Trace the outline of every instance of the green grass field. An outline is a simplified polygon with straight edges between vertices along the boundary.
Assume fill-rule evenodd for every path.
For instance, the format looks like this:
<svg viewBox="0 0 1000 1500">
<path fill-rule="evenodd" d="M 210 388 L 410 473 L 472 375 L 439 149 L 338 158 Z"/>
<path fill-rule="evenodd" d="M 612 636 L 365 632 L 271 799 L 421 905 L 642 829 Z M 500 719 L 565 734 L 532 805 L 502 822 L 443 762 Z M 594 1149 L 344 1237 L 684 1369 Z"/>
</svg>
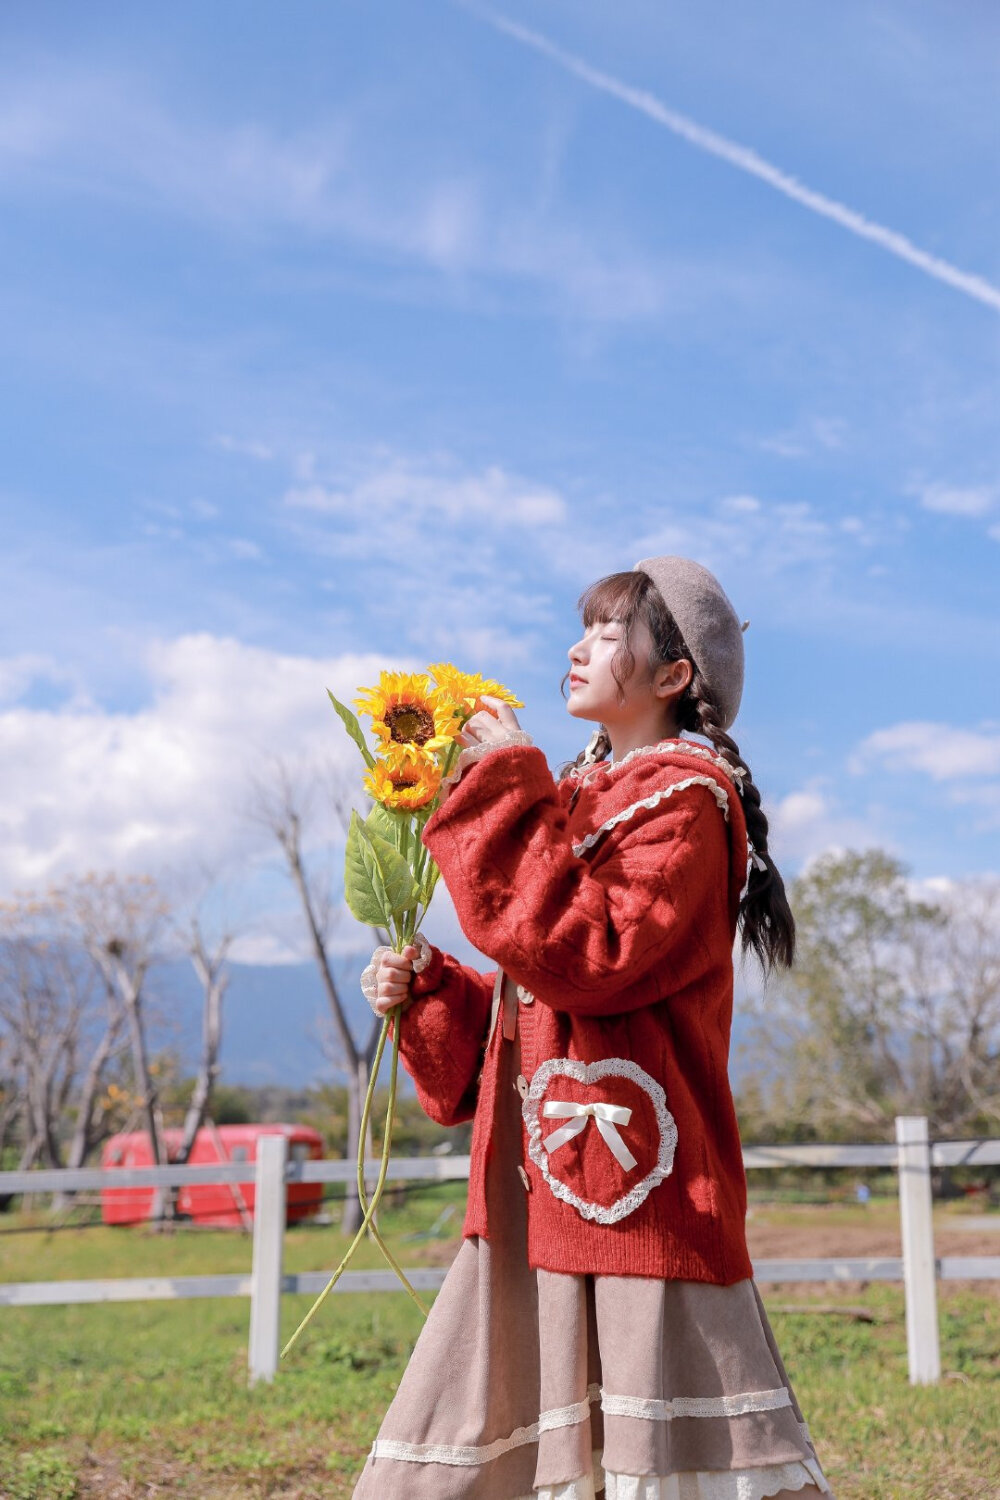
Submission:
<svg viewBox="0 0 1000 1500">
<path fill-rule="evenodd" d="M 239 1299 L 0 1310 L 0 1494 L 12 1500 L 74 1500 L 78 1497 L 282 1497 L 286 1500 L 336 1500 L 347 1496 L 419 1330 L 420 1314 L 402 1293 L 332 1296 L 273 1384 L 248 1391 L 245 1372 L 249 1303 Z M 986 1286 L 941 1285 L 943 1380 L 936 1388 L 908 1385 L 901 1288 L 874 1284 L 864 1288 L 797 1287 L 763 1288 L 781 1349 L 838 1500 L 973 1500 L 1000 1495 L 1000 1294 Z M 0 1278 L 7 1281 L 240 1271 L 249 1268 L 250 1244 L 238 1234 L 190 1230 L 172 1234 L 99 1228 L 29 1232 L 45 1220 L 0 1217 Z M 442 1241 L 403 1241 L 405 1235 L 428 1227 L 448 1201 L 456 1206 L 446 1232 L 458 1233 L 463 1185 L 446 1185 L 382 1216 L 383 1228 L 405 1265 L 442 1260 Z M 286 1270 L 318 1269 L 336 1263 L 345 1242 L 332 1228 L 292 1230 L 286 1238 Z M 810 1304 L 864 1304 L 878 1316 L 874 1324 L 808 1310 Z M 312 1299 L 285 1298 L 282 1327 L 288 1336 Z M 818 1210 L 825 1235 L 841 1213 L 852 1224 L 858 1215 L 849 1207 Z M 382 1265 L 377 1251 L 366 1245 L 357 1265 Z M 803 1311 L 777 1312 L 777 1305 L 800 1305 Z"/>
</svg>

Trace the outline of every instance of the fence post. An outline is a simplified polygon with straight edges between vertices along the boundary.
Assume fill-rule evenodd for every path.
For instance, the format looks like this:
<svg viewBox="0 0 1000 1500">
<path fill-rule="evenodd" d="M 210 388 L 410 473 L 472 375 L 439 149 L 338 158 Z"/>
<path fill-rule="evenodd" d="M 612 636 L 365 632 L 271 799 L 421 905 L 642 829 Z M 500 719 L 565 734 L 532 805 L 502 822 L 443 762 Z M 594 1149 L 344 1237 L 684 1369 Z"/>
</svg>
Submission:
<svg viewBox="0 0 1000 1500">
<path fill-rule="evenodd" d="M 932 1383 L 940 1379 L 940 1359 L 933 1235 L 928 1123 L 926 1117 L 896 1117 L 900 1207 L 909 1374 L 910 1384 Z"/>
<path fill-rule="evenodd" d="M 257 1142 L 248 1370 L 249 1385 L 254 1385 L 259 1380 L 272 1381 L 278 1368 L 283 1247 L 286 1220 L 286 1181 L 287 1141 L 284 1135 L 263 1135 Z"/>
</svg>

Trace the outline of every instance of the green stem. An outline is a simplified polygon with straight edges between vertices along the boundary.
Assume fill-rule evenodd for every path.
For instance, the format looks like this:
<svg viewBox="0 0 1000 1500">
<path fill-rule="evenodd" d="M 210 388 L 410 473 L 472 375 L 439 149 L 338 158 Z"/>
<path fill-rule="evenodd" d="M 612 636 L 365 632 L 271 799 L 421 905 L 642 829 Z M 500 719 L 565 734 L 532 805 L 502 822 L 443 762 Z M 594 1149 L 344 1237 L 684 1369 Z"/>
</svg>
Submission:
<svg viewBox="0 0 1000 1500">
<path fill-rule="evenodd" d="M 356 1165 L 359 1200 L 363 1213 L 367 1207 L 364 1177 L 364 1155 L 368 1129 L 372 1106 L 386 1040 L 388 1025 L 388 1015 L 383 1020 L 370 1074 L 360 1125 L 358 1157 Z M 372 1229 L 377 1231 L 377 1226 L 373 1225 Z"/>
<path fill-rule="evenodd" d="M 422 884 L 428 861 L 431 857 L 429 850 L 424 845 L 420 836 L 425 822 L 429 819 L 425 817 L 420 821 L 419 830 L 415 830 L 415 844 L 416 848 L 413 866 L 414 877 L 418 886 Z M 461 750 L 456 740 L 448 747 L 442 769 L 442 774 L 447 775 Z M 415 922 L 410 934 L 415 931 L 418 924 Z M 424 908 L 430 905 L 428 900 Z"/>
<path fill-rule="evenodd" d="M 369 1121 L 373 1104 L 377 1077 L 381 1064 L 390 1017 L 384 1019 L 372 1068 L 361 1121 L 357 1167 L 357 1181 L 360 1204 L 363 1212 L 367 1212 L 366 1188 L 364 1176 L 364 1151 Z M 413 1300 L 426 1317 L 427 1310 L 384 1240 L 374 1218 L 368 1224 L 369 1233 Z M 391 1138 L 391 1130 L 394 1125 L 396 1084 L 398 1061 L 398 1040 L 394 1034 L 390 1081 L 390 1093 L 383 1150 L 383 1160 L 387 1161 Z M 399 1014 L 395 1033 L 399 1031 Z"/>
<path fill-rule="evenodd" d="M 362 1222 L 346 1253 L 324 1289 L 282 1350 L 281 1357 L 285 1358 L 339 1279 L 371 1225 L 382 1195 L 387 1175 L 395 1113 L 400 1025 L 396 1025 L 393 1037 L 388 1104 L 378 1178 L 371 1200 L 366 1205 L 364 1195 L 364 1142 L 374 1094 L 375 1085 L 390 1020 L 385 1016 L 366 1096 L 359 1147 L 359 1193 L 364 1212 Z M 380 1247 L 412 1298 L 426 1317 L 427 1310 L 389 1251 L 376 1228 L 373 1232 Z"/>
<path fill-rule="evenodd" d="M 402 1285 L 421 1312 L 426 1318 L 428 1311 L 384 1240 L 376 1223 L 373 1218 L 369 1227 L 369 1231 L 381 1250 L 384 1257 L 395 1272 Z M 394 1125 L 396 1084 L 398 1057 L 394 1044 L 394 1048 L 390 1072 L 390 1094 L 389 1109 L 391 1120 Z M 360 1175 L 360 1193 L 362 1208 L 366 1207 L 364 1194 L 363 1171 Z M 388 1149 L 388 1140 L 384 1149 L 387 1155 Z"/>
</svg>

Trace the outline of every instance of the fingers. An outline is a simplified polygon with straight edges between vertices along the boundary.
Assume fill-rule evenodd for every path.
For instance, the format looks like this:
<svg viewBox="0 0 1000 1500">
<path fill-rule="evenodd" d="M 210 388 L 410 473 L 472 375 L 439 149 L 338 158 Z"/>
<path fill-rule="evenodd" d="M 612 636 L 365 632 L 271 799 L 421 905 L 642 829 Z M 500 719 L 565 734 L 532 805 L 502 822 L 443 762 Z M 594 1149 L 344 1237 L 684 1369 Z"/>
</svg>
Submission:
<svg viewBox="0 0 1000 1500">
<path fill-rule="evenodd" d="M 498 725 L 505 729 L 520 729 L 519 722 L 512 708 L 505 701 L 490 695 L 485 695 L 480 699 L 484 704 L 492 706 L 478 711 L 469 718 L 457 738 L 462 739 L 462 735 L 472 730 L 471 740 L 489 737 Z M 471 741 L 461 741 L 466 744 Z"/>
<path fill-rule="evenodd" d="M 383 1016 L 392 1011 L 405 1012 L 413 1002 L 413 996 L 406 996 L 402 999 L 379 996 L 373 1003 L 373 1008 L 379 1016 Z"/>
<path fill-rule="evenodd" d="M 382 955 L 376 975 L 377 999 L 372 1003 L 376 1013 L 383 1016 L 389 1011 L 397 1007 L 406 1010 L 413 998 L 409 991 L 413 960 L 418 956 L 419 950 L 415 944 L 408 944 L 401 954 L 389 952 Z"/>
<path fill-rule="evenodd" d="M 483 703 L 493 706 L 496 718 L 503 727 L 510 729 L 516 729 L 520 728 L 518 719 L 511 706 L 505 701 L 491 695 L 484 695 L 482 699 Z"/>
</svg>

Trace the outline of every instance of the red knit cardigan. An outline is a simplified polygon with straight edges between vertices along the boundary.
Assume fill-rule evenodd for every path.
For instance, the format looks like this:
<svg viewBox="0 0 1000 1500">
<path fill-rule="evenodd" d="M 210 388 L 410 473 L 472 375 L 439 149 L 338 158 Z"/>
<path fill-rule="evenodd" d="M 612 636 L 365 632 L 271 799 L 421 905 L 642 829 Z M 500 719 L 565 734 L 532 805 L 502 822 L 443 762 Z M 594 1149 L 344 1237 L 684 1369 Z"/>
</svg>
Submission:
<svg viewBox="0 0 1000 1500">
<path fill-rule="evenodd" d="M 527 1191 L 529 1265 L 555 1271 L 628 1274 L 729 1284 L 753 1274 L 745 1242 L 746 1181 L 728 1071 L 733 992 L 733 949 L 740 896 L 747 874 L 747 832 L 737 784 L 722 758 L 696 741 L 674 739 L 555 781 L 540 747 L 515 744 L 496 748 L 469 766 L 425 826 L 422 840 L 439 864 L 465 935 L 500 966 L 484 975 L 433 946 L 429 963 L 411 982 L 416 1001 L 403 1014 L 399 1051 L 428 1116 L 446 1126 L 474 1118 L 465 1236 L 490 1236 L 484 1176 L 490 1156 L 499 1059 L 514 1020 L 521 1033 L 522 1159 L 498 1164 L 521 1177 Z"/>
</svg>

